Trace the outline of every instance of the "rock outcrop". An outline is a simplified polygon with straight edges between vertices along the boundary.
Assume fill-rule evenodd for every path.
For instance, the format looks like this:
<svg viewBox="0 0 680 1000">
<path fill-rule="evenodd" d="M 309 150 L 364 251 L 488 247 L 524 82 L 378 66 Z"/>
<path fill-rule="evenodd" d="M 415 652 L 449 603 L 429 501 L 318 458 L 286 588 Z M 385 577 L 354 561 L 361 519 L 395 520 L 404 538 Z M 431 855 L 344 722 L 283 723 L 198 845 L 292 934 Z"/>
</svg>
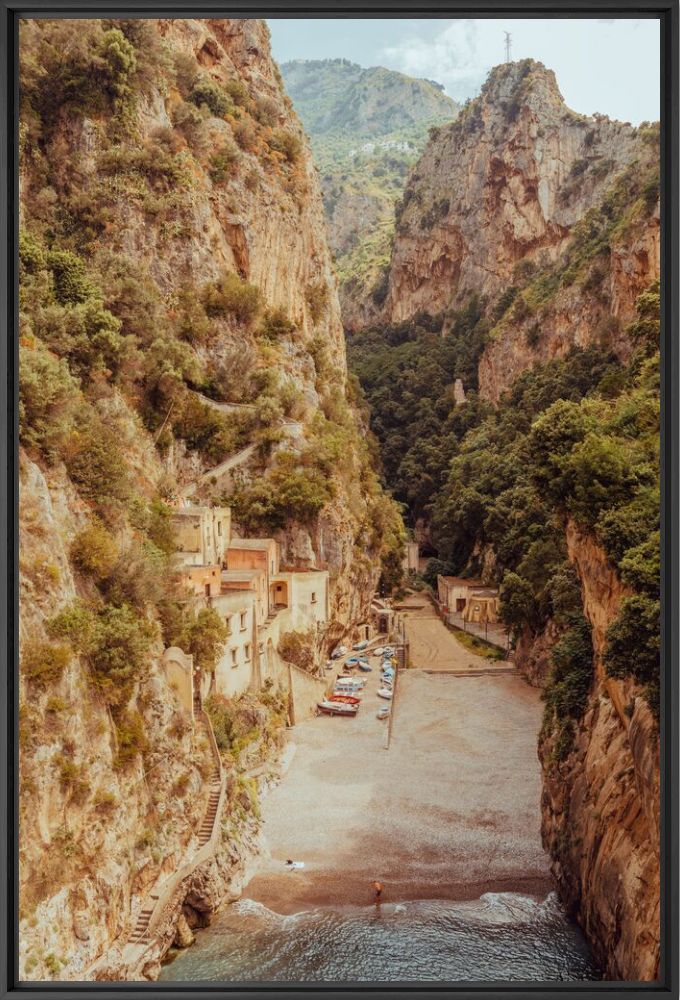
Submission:
<svg viewBox="0 0 680 1000">
<path fill-rule="evenodd" d="M 637 129 L 601 116 L 590 118 L 571 112 L 564 104 L 553 73 L 531 60 L 501 65 L 492 71 L 479 97 L 468 104 L 454 123 L 438 128 L 410 177 L 398 216 L 384 316 L 395 323 L 424 311 L 434 314 L 463 304 L 472 293 L 494 297 L 512 283 L 514 270 L 520 261 L 554 261 L 565 245 L 574 224 L 598 203 L 614 175 L 638 157 L 641 144 Z"/>
<path fill-rule="evenodd" d="M 602 662 L 606 630 L 617 614 L 625 592 L 600 546 L 570 522 L 566 530 L 569 556 L 581 579 L 585 615 L 591 625 L 595 655 L 595 676 L 587 710 L 576 733 L 573 750 L 559 765 L 550 761 L 550 740 L 539 747 L 544 769 L 542 808 L 543 839 L 553 858 L 552 869 L 564 901 L 581 924 L 609 979 L 648 981 L 658 977 L 660 929 L 660 835 L 659 748 L 657 727 L 642 692 L 630 681 L 618 681 L 605 674 Z"/>
</svg>

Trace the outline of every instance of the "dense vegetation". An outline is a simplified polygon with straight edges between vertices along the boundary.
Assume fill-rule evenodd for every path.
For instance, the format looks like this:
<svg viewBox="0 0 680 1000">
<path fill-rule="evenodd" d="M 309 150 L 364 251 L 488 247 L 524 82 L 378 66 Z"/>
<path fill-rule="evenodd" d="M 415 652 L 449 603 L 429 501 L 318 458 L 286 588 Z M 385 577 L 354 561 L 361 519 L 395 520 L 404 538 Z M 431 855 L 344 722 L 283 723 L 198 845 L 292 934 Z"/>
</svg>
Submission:
<svg viewBox="0 0 680 1000">
<path fill-rule="evenodd" d="M 483 571 L 484 553 L 493 553 L 492 577 L 500 587 L 503 619 L 517 637 L 526 632 L 537 636 L 551 620 L 562 629 L 552 653 L 553 672 L 546 691 L 546 726 L 557 725 L 556 755 L 567 752 L 574 721 L 585 707 L 592 671 L 592 644 L 582 611 L 579 585 L 566 553 L 564 526 L 568 517 L 594 535 L 634 596 L 625 599 L 619 616 L 609 630 L 604 663 L 613 676 L 633 676 L 645 689 L 651 705 L 658 709 L 659 565 L 659 408 L 658 353 L 659 285 L 652 287 L 638 299 L 638 318 L 628 331 L 636 349 L 625 367 L 605 348 L 574 350 L 564 358 L 540 364 L 520 375 L 496 408 L 479 400 L 474 390 L 476 361 L 489 326 L 477 301 L 451 319 L 441 334 L 441 320 L 428 320 L 360 334 L 352 339 L 350 357 L 373 411 L 372 428 L 380 441 L 386 480 L 408 508 L 412 522 L 424 516 L 440 558 L 431 561 L 428 576 L 432 583 L 438 571 L 476 575 Z M 471 389 L 464 404 L 453 406 L 452 376 L 464 377 Z"/>
</svg>

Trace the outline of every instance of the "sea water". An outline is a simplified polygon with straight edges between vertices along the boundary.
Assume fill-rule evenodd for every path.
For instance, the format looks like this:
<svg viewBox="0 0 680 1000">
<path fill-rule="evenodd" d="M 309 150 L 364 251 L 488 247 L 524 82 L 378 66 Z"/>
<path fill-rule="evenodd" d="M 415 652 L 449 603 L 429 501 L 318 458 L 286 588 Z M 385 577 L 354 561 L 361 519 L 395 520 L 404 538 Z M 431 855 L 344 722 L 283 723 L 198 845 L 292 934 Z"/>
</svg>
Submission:
<svg viewBox="0 0 680 1000">
<path fill-rule="evenodd" d="M 163 968 L 162 981 L 283 982 L 325 982 L 582 981 L 602 978 L 578 928 L 566 917 L 554 893 L 542 901 L 515 893 L 487 893 L 476 901 L 462 902 L 432 900 L 389 903 L 367 907 L 311 908 L 292 915 L 281 915 L 247 898 L 222 910 L 209 928 L 198 932 L 196 943 Z"/>
</svg>

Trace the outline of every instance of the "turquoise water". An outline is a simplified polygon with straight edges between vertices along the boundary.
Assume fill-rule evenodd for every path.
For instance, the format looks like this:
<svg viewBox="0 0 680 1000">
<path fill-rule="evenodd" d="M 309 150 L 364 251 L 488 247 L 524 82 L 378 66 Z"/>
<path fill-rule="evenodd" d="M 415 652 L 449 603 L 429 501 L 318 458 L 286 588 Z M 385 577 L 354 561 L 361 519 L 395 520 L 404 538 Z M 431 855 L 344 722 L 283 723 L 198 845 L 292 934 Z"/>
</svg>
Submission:
<svg viewBox="0 0 680 1000">
<path fill-rule="evenodd" d="M 291 915 L 280 915 L 255 902 L 246 899 L 226 908 L 209 928 L 199 932 L 196 943 L 163 968 L 162 981 L 286 982 L 415 982 L 438 981 L 582 981 L 602 978 L 577 927 L 567 919 L 553 893 L 542 901 L 514 893 L 488 893 L 473 902 L 427 900 L 358 908 L 315 908 Z"/>
</svg>

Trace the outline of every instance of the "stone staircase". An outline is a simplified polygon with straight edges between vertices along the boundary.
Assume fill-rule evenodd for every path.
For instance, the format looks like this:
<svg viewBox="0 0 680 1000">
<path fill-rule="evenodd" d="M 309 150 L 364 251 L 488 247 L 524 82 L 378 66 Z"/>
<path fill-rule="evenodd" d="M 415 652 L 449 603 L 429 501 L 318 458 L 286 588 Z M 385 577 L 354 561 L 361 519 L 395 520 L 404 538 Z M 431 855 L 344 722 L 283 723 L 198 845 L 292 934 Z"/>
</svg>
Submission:
<svg viewBox="0 0 680 1000">
<path fill-rule="evenodd" d="M 193 857 L 177 871 L 163 880 L 149 895 L 137 916 L 136 922 L 126 942 L 126 946 L 137 946 L 143 949 L 151 940 L 151 933 L 161 914 L 173 897 L 180 883 L 199 865 L 211 856 L 219 839 L 219 826 L 226 795 L 226 777 L 210 720 L 201 703 L 200 694 L 196 695 L 194 703 L 195 720 L 204 730 L 208 739 L 213 759 L 213 765 L 209 780 L 209 795 L 207 807 L 197 834 L 198 845 Z"/>
</svg>

